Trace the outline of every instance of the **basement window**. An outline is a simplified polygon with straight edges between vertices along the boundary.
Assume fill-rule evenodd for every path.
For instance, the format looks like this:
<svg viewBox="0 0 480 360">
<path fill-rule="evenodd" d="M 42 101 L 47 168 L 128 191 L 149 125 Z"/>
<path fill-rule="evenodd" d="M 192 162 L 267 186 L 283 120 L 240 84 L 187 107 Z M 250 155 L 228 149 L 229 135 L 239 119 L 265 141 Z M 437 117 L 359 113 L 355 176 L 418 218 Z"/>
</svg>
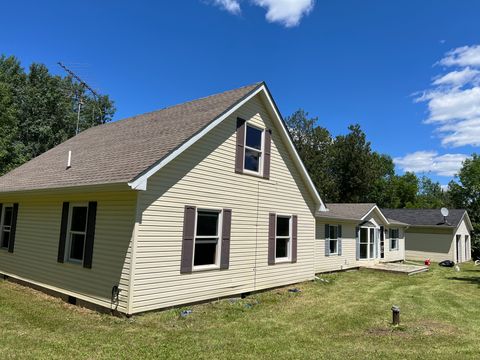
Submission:
<svg viewBox="0 0 480 360">
<path fill-rule="evenodd" d="M 69 216 L 69 233 L 67 238 L 68 242 L 66 247 L 67 255 L 67 260 L 74 263 L 80 263 L 83 261 L 85 249 L 88 208 L 87 204 L 72 204 L 70 208 Z"/>
<path fill-rule="evenodd" d="M 217 210 L 197 210 L 197 216 L 194 249 L 194 267 L 209 267 L 218 265 L 219 251 L 220 215 L 221 211 Z"/>
<path fill-rule="evenodd" d="M 291 247 L 291 216 L 287 216 L 277 215 L 276 224 L 276 242 L 275 253 L 277 262 L 286 261 L 290 261 Z"/>
<path fill-rule="evenodd" d="M 5 206 L 3 212 L 3 214 L 0 214 L 1 216 L 0 222 L 1 224 L 1 232 L 0 236 L 1 240 L 0 242 L 1 248 L 5 248 L 8 249 L 10 241 L 11 234 L 11 230 L 13 218 L 13 206 Z"/>
<path fill-rule="evenodd" d="M 246 126 L 245 146 L 244 167 L 245 171 L 254 173 L 258 175 L 262 170 L 263 144 L 263 130 L 248 124 Z"/>
</svg>

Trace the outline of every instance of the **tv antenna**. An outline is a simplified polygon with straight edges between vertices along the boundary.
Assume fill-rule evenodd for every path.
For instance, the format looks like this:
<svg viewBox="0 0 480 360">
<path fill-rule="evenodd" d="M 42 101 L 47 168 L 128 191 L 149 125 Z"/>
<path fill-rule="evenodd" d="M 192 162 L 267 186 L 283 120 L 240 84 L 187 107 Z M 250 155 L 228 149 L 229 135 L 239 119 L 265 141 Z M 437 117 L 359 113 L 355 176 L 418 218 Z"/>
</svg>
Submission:
<svg viewBox="0 0 480 360">
<path fill-rule="evenodd" d="M 76 74 L 71 70 L 65 66 L 62 62 L 58 62 L 57 64 L 66 72 L 76 80 L 77 80 L 80 85 L 85 89 L 89 90 L 93 95 L 96 101 L 99 97 L 99 94 L 94 90 L 84 81 Z M 81 93 L 78 93 L 77 96 L 78 100 L 77 119 L 76 130 L 75 134 L 77 135 L 79 132 L 79 125 L 80 121 L 81 107 L 83 104 L 83 100 L 81 96 Z"/>
</svg>

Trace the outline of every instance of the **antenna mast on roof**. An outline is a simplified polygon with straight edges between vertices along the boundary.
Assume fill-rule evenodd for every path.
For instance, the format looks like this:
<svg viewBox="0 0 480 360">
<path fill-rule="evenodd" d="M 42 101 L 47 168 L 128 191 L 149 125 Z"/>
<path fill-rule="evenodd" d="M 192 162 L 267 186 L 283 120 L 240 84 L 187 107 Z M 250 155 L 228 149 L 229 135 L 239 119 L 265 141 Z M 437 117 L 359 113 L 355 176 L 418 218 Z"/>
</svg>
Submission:
<svg viewBox="0 0 480 360">
<path fill-rule="evenodd" d="M 94 90 L 76 74 L 71 70 L 66 67 L 62 62 L 58 62 L 57 64 L 73 78 L 78 81 L 79 84 L 85 89 L 89 90 L 93 95 L 95 99 L 96 100 L 97 100 L 99 96 L 97 92 Z M 77 121 L 76 128 L 76 136 L 79 132 L 79 125 L 80 121 L 81 107 L 83 103 L 83 101 L 80 93 L 77 94 L 78 99 Z"/>
</svg>

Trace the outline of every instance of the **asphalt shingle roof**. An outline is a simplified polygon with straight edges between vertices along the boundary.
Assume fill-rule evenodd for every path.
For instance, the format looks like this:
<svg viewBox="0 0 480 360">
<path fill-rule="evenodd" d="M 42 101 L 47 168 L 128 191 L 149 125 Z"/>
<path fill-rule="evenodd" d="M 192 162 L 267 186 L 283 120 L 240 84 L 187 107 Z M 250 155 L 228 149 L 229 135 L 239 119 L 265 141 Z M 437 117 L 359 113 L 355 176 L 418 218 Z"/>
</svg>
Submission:
<svg viewBox="0 0 480 360">
<path fill-rule="evenodd" d="M 94 127 L 83 132 L 10 172 L 0 178 L 0 192 L 7 192 L 100 184 L 121 183 L 132 181 L 185 142 L 262 85 L 258 83 L 185 103 L 157 111 Z M 72 150 L 71 169 L 66 169 L 68 154 Z"/>
<path fill-rule="evenodd" d="M 457 227 L 466 211 L 462 209 L 453 209 L 449 210 L 449 214 L 446 219 L 449 224 L 444 224 L 444 218 L 439 209 L 380 209 L 387 217 L 412 225 L 410 226 L 450 226 Z"/>
<path fill-rule="evenodd" d="M 325 205 L 329 211 L 325 212 L 317 213 L 317 216 L 322 217 L 345 219 L 360 220 L 377 204 L 373 203 L 329 203 Z"/>
</svg>

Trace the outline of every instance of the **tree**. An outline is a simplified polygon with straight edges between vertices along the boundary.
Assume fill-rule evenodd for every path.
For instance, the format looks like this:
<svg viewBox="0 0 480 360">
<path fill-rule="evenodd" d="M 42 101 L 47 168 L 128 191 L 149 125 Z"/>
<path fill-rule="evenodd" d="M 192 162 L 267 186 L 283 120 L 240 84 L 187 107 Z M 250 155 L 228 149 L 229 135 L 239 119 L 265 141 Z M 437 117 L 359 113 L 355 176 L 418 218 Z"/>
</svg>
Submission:
<svg viewBox="0 0 480 360">
<path fill-rule="evenodd" d="M 330 157 L 331 153 L 332 138 L 328 130 L 316 125 L 318 118 L 308 118 L 308 113 L 301 109 L 299 109 L 290 116 L 286 117 L 285 121 L 290 133 L 295 146 L 307 169 L 315 185 L 322 197 L 327 201 L 333 201 L 337 196 L 338 188 L 335 182 L 330 165 L 332 161 Z"/>
<path fill-rule="evenodd" d="M 452 207 L 467 209 L 474 228 L 474 235 L 472 238 L 472 247 L 475 258 L 480 258 L 480 243 L 479 239 L 480 229 L 480 156 L 474 153 L 470 158 L 465 160 L 459 173 L 455 178 L 460 182 L 451 181 L 449 184 L 449 197 Z"/>
<path fill-rule="evenodd" d="M 77 111 L 79 98 L 83 102 L 80 123 L 80 131 L 112 120 L 115 109 L 113 103 L 108 96 L 101 96 L 95 99 L 69 76 L 63 77 L 52 75 L 44 65 L 35 63 L 30 66 L 28 74 L 22 68 L 19 61 L 14 57 L 0 56 L 0 175 L 52 148 L 75 135 L 77 119 Z"/>
<path fill-rule="evenodd" d="M 447 206 L 448 201 L 447 197 L 446 192 L 443 191 L 439 182 L 434 182 L 429 178 L 425 176 L 420 178 L 419 187 L 419 191 L 415 201 L 411 207 L 418 208 L 437 209 L 442 207 Z"/>
</svg>

